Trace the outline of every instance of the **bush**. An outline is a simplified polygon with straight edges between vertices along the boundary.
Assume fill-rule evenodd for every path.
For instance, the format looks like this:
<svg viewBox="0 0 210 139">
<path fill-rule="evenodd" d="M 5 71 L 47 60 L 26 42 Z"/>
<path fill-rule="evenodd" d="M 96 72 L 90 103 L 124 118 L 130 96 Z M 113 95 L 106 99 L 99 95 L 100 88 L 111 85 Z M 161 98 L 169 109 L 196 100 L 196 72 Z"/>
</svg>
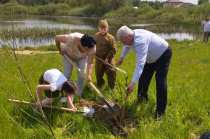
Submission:
<svg viewBox="0 0 210 139">
<path fill-rule="evenodd" d="M 42 15 L 68 15 L 70 8 L 67 4 L 49 4 L 47 5 L 39 6 L 37 12 L 37 14 Z"/>
<path fill-rule="evenodd" d="M 84 16 L 93 15 L 91 14 L 95 11 L 92 11 L 90 5 L 85 5 L 87 6 L 82 6 L 75 8 L 74 8 L 69 11 L 69 15 L 78 16 Z"/>
<path fill-rule="evenodd" d="M 141 5 L 138 9 L 138 17 L 142 19 L 148 19 L 146 20 L 151 19 L 152 19 L 158 15 L 156 14 L 159 14 L 156 10 L 149 5 L 147 4 L 143 4 L 145 5 Z"/>
<path fill-rule="evenodd" d="M 14 3 L 8 3 L 6 4 L 5 4 L 1 6 L 0 7 L 0 12 L 1 10 L 0 14 L 3 15 L 9 15 L 7 16 L 12 15 L 10 16 L 15 15 L 26 15 L 29 11 L 27 7 Z"/>
<path fill-rule="evenodd" d="M 112 11 L 106 14 L 106 16 L 113 17 L 125 17 L 126 14 L 126 18 L 127 17 L 131 16 L 134 17 L 138 15 L 138 10 L 135 9 L 131 6 L 124 6 L 126 7 L 122 7 L 114 11 Z"/>
</svg>

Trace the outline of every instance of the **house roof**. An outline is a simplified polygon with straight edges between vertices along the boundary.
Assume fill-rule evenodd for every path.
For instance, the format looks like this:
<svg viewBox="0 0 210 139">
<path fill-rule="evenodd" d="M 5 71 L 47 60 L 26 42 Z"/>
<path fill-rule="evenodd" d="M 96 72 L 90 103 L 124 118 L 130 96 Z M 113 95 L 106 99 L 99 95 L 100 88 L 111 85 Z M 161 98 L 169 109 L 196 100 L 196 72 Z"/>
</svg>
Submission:
<svg viewBox="0 0 210 139">
<path fill-rule="evenodd" d="M 169 0 L 165 2 L 170 3 L 185 3 L 179 0 Z"/>
<path fill-rule="evenodd" d="M 167 0 L 166 3 L 183 3 L 197 5 L 198 4 L 198 0 Z"/>
</svg>

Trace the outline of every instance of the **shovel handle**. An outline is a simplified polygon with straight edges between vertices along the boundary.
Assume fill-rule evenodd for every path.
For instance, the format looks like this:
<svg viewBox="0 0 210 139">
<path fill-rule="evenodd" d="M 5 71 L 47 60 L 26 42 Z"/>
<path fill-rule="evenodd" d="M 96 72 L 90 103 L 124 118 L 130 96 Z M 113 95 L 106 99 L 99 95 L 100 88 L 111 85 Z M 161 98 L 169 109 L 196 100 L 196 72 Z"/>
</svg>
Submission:
<svg viewBox="0 0 210 139">
<path fill-rule="evenodd" d="M 96 87 L 92 82 L 89 82 L 90 87 L 94 89 L 97 94 L 104 102 L 113 112 L 114 110 L 113 108 L 110 104 L 110 103 L 104 96 Z"/>
<path fill-rule="evenodd" d="M 49 108 L 63 111 L 70 112 L 74 112 L 76 111 L 74 111 L 71 109 L 63 107 L 59 107 L 47 105 L 42 105 L 42 107 L 47 108 Z M 17 103 L 18 104 L 22 104 L 36 106 L 36 103 L 33 103 L 26 101 L 14 99 L 8 99 L 9 102 Z M 81 113 L 83 113 L 83 111 L 79 111 L 81 110 L 77 111 L 76 112 Z"/>
<path fill-rule="evenodd" d="M 95 56 L 96 58 L 97 59 L 106 65 L 107 65 L 122 73 L 126 75 L 127 75 L 127 72 L 126 71 L 115 66 L 105 62 L 104 60 L 97 56 Z"/>
</svg>

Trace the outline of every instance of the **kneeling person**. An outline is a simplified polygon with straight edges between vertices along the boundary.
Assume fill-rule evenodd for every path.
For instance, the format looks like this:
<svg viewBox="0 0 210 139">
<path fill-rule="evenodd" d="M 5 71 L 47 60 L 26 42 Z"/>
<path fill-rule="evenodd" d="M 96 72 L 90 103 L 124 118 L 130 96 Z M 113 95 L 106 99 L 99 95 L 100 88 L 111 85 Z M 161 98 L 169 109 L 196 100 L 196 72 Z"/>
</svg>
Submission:
<svg viewBox="0 0 210 139">
<path fill-rule="evenodd" d="M 72 81 L 68 81 L 66 77 L 57 69 L 51 69 L 46 71 L 45 71 L 43 75 L 40 77 L 39 82 L 39 86 L 38 84 L 36 90 L 37 102 L 38 106 L 43 105 L 47 105 L 52 104 L 53 100 L 55 97 L 59 97 L 60 93 L 63 92 L 67 97 L 67 104 L 70 109 L 72 109 L 72 111 L 76 111 L 76 108 L 73 103 L 73 97 L 77 89 L 76 85 Z M 42 100 L 42 93 L 45 92 L 46 98 Z"/>
</svg>

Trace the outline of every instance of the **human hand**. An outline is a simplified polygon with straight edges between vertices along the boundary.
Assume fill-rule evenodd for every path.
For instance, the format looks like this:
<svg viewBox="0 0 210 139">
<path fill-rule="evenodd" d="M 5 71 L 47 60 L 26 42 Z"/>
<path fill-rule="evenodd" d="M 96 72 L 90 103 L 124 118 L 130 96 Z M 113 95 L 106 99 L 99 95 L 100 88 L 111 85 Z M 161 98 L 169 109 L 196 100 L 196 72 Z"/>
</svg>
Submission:
<svg viewBox="0 0 210 139">
<path fill-rule="evenodd" d="M 62 55 L 66 54 L 65 53 L 65 49 L 61 47 L 60 51 L 58 52 Z"/>
<path fill-rule="evenodd" d="M 78 110 L 76 109 L 78 108 L 74 107 L 70 109 L 72 112 L 76 112 Z"/>
<path fill-rule="evenodd" d="M 127 92 L 130 93 L 132 93 L 133 89 L 134 89 L 135 83 L 131 82 L 130 82 L 127 88 Z"/>
<path fill-rule="evenodd" d="M 92 76 L 90 75 L 87 76 L 87 81 L 90 82 L 92 82 Z"/>
<path fill-rule="evenodd" d="M 116 66 L 120 66 L 123 62 L 123 59 L 121 58 L 117 61 Z"/>
<path fill-rule="evenodd" d="M 37 101 L 35 104 L 36 107 L 41 106 L 41 102 Z"/>
<path fill-rule="evenodd" d="M 38 101 L 35 103 L 35 109 L 39 111 L 41 111 L 42 107 L 41 103 Z"/>
<path fill-rule="evenodd" d="M 105 60 L 106 65 L 107 64 L 109 64 L 109 61 L 107 57 Z"/>
</svg>

